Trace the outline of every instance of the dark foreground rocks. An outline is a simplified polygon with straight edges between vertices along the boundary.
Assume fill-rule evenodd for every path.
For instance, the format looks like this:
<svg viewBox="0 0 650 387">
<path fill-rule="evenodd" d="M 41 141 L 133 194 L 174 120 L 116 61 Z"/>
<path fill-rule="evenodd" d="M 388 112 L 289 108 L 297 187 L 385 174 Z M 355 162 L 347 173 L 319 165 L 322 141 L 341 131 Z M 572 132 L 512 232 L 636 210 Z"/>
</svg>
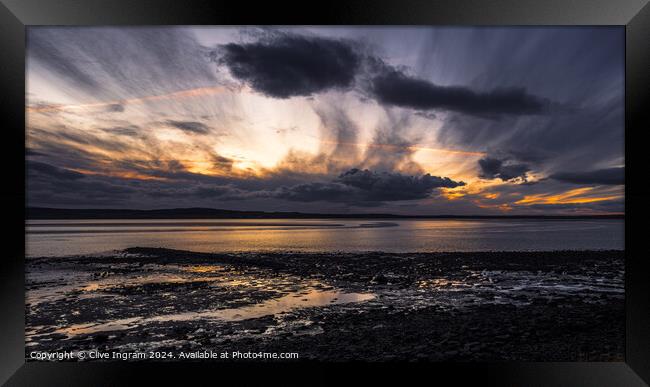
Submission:
<svg viewBox="0 0 650 387">
<path fill-rule="evenodd" d="M 105 257 L 32 258 L 27 264 L 27 359 L 33 351 L 158 351 L 175 353 L 196 351 L 298 353 L 300 359 L 332 361 L 362 360 L 371 361 L 403 360 L 408 361 L 622 361 L 624 350 L 624 326 L 623 251 L 513 252 L 400 254 L 374 253 L 254 253 L 208 254 L 136 247 Z"/>
</svg>

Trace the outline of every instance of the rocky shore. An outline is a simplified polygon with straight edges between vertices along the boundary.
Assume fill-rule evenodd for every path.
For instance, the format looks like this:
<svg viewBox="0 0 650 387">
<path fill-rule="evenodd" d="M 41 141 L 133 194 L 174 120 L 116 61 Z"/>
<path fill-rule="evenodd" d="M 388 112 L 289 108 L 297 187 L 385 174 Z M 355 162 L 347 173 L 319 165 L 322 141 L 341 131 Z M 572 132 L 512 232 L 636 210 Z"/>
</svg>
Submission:
<svg viewBox="0 0 650 387">
<path fill-rule="evenodd" d="M 298 360 L 311 359 L 329 361 L 363 360 L 370 361 L 400 360 L 413 361 L 622 361 L 624 350 L 624 260 L 622 251 L 488 252 L 476 253 L 248 253 L 214 254 L 147 248 L 132 248 L 109 255 L 88 257 L 35 258 L 27 260 L 26 358 L 35 351 L 165 351 L 173 353 L 196 351 L 298 353 Z"/>
</svg>

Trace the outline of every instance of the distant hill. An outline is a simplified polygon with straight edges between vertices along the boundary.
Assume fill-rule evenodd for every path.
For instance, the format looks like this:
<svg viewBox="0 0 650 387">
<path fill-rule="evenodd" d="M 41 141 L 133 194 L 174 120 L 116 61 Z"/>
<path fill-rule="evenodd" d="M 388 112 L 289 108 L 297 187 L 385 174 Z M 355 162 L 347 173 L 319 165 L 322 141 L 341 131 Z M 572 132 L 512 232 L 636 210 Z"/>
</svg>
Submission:
<svg viewBox="0 0 650 387">
<path fill-rule="evenodd" d="M 118 209 L 67 209 L 35 207 L 31 207 L 26 210 L 27 219 L 33 220 L 60 219 L 313 219 L 317 218 L 344 219 L 360 218 L 365 219 L 479 219 L 624 219 L 624 215 L 588 215 L 574 216 L 552 215 L 545 216 L 535 215 L 419 215 L 415 216 L 388 214 L 365 214 L 361 213 L 353 214 L 331 214 L 288 212 L 243 211 L 203 208 L 183 208 L 148 210 Z"/>
</svg>

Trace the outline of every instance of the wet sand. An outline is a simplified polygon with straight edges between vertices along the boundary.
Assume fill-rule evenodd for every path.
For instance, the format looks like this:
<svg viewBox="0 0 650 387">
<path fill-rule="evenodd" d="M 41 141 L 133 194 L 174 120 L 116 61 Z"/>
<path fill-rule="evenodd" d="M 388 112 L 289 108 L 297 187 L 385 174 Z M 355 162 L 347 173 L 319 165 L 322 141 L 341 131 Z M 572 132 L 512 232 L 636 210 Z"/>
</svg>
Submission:
<svg viewBox="0 0 650 387">
<path fill-rule="evenodd" d="M 300 358 L 333 361 L 351 360 L 586 361 L 622 361 L 624 350 L 624 264 L 622 251 L 499 252 L 470 253 L 251 253 L 211 254 L 147 248 L 134 248 L 108 255 L 27 259 L 26 332 L 26 358 L 31 351 L 67 351 L 90 350 L 128 352 L 138 351 L 297 352 Z"/>
</svg>

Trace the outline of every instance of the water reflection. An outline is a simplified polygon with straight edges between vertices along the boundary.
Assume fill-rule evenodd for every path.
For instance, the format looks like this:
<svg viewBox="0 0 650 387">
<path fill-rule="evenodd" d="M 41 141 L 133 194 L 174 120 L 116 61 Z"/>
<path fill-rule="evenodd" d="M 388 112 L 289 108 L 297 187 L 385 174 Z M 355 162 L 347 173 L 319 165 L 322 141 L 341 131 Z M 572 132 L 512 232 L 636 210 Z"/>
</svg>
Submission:
<svg viewBox="0 0 650 387">
<path fill-rule="evenodd" d="M 154 322 L 169 322 L 205 320 L 239 321 L 290 312 L 295 309 L 361 302 L 375 298 L 374 294 L 364 293 L 347 293 L 335 290 L 325 291 L 310 289 L 310 290 L 290 293 L 282 297 L 268 300 L 257 304 L 236 308 L 190 312 L 155 316 L 146 318 L 136 317 L 122 319 L 101 323 L 90 323 L 73 325 L 57 329 L 56 333 L 64 334 L 69 337 L 77 335 L 130 329 Z"/>
<path fill-rule="evenodd" d="M 589 249 L 624 249 L 624 224 L 622 220 L 379 220 L 303 220 L 286 219 L 282 220 L 229 220 L 209 221 L 147 220 L 144 227 L 142 221 L 114 220 L 72 221 L 29 221 L 27 229 L 27 256 L 59 256 L 102 253 L 132 247 L 160 247 L 205 252 L 258 251 L 350 251 L 423 252 L 446 251 L 499 251 Z"/>
<path fill-rule="evenodd" d="M 27 341 L 32 343 L 52 334 L 62 334 L 68 337 L 93 333 L 126 330 L 153 323 L 206 320 L 227 322 L 238 321 L 291 312 L 296 309 L 362 302 L 373 299 L 375 294 L 343 291 L 316 279 L 298 277 L 257 268 L 242 269 L 226 265 L 205 263 L 195 264 L 170 264 L 148 263 L 144 265 L 127 260 L 119 263 L 90 259 L 85 270 L 69 271 L 75 264 L 66 264 L 66 260 L 48 270 L 30 270 L 27 275 L 28 287 L 26 301 L 34 318 L 44 311 L 57 317 L 49 326 L 32 326 L 27 328 Z"/>
</svg>

